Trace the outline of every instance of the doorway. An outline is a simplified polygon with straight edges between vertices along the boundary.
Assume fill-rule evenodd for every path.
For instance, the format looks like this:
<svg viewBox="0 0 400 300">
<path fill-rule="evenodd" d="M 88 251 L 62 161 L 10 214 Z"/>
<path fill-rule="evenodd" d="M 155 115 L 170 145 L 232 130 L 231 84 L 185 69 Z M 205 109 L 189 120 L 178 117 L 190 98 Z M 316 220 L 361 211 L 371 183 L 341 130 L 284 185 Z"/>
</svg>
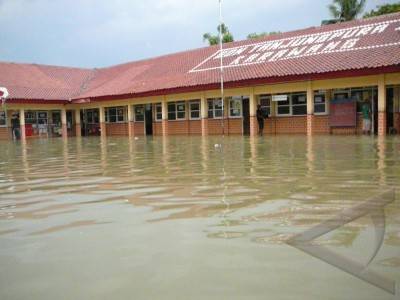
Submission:
<svg viewBox="0 0 400 300">
<path fill-rule="evenodd" d="M 242 98 L 242 102 L 243 118 L 243 135 L 250 135 L 250 111 L 249 102 L 249 98 Z"/>
<path fill-rule="evenodd" d="M 390 134 L 394 127 L 394 88 L 387 88 L 386 93 L 386 124 L 387 132 Z"/>
<path fill-rule="evenodd" d="M 153 111 L 152 104 L 146 104 L 145 107 L 145 134 L 148 135 L 153 135 Z"/>
<path fill-rule="evenodd" d="M 82 136 L 99 136 L 100 134 L 99 112 L 99 109 L 84 109 L 80 111 L 81 117 L 81 122 L 82 126 L 81 130 Z"/>
</svg>

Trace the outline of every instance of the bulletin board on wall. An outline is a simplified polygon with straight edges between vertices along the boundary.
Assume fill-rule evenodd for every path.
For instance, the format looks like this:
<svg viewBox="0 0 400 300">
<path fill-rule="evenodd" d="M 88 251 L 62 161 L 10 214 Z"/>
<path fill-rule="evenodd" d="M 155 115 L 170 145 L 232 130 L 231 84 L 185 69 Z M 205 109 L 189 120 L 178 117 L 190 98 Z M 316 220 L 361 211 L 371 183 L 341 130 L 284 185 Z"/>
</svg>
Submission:
<svg viewBox="0 0 400 300">
<path fill-rule="evenodd" d="M 353 99 L 332 99 L 330 102 L 330 112 L 329 123 L 330 127 L 337 127 L 356 128 L 357 124 L 357 102 Z"/>
</svg>

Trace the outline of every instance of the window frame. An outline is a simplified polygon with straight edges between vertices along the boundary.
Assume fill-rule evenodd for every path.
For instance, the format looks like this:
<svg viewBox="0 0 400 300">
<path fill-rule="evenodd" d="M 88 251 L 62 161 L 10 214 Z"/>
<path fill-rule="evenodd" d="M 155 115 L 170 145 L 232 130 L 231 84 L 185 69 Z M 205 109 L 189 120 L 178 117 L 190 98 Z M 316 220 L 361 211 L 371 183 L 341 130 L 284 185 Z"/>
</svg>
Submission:
<svg viewBox="0 0 400 300">
<path fill-rule="evenodd" d="M 229 118 L 235 119 L 244 117 L 243 116 L 243 96 L 238 96 L 234 97 L 230 97 L 228 98 L 229 114 Z M 239 115 L 235 116 L 232 115 L 232 105 L 231 101 L 238 101 L 240 105 L 239 111 Z"/>
<path fill-rule="evenodd" d="M 207 115 L 208 119 L 221 119 L 225 116 L 224 115 L 225 106 L 224 106 L 221 98 L 211 98 L 207 99 Z M 214 104 L 218 101 L 221 102 L 221 109 L 216 109 L 215 107 L 217 106 Z M 216 115 L 215 113 L 216 111 L 220 111 L 222 112 L 221 116 L 214 116 Z M 212 103 L 212 106 L 211 110 L 209 104 Z M 212 115 L 210 118 L 210 110 L 211 112 L 212 110 Z"/>
<path fill-rule="evenodd" d="M 126 108 L 123 106 L 116 106 L 114 107 L 107 107 L 104 109 L 105 117 L 105 122 L 110 124 L 119 123 L 125 123 L 126 121 Z M 118 118 L 120 117 L 119 112 L 121 109 L 122 111 L 122 119 Z M 110 112 L 111 110 L 115 110 L 115 114 L 111 114 Z M 115 117 L 115 121 L 111 121 L 110 119 L 111 117 Z M 94 119 L 94 114 L 93 117 Z"/>
<path fill-rule="evenodd" d="M 280 102 L 287 102 L 285 101 L 274 101 L 276 102 L 275 109 L 275 115 L 278 117 L 283 117 L 292 116 L 292 111 L 291 104 L 292 102 L 291 93 L 280 93 L 276 95 L 287 95 L 288 99 L 287 100 L 288 104 L 283 105 L 279 105 Z M 287 107 L 289 108 L 289 112 L 286 114 L 280 114 L 279 111 L 279 107 Z M 271 97 L 271 102 L 272 100 L 272 95 Z"/>
<path fill-rule="evenodd" d="M 162 103 L 155 103 L 153 107 L 154 109 L 154 118 L 155 122 L 161 122 L 162 120 Z M 160 108 L 160 112 L 157 111 L 158 108 Z M 158 118 L 158 114 L 160 114 L 160 118 Z"/>
<path fill-rule="evenodd" d="M 188 102 L 189 110 L 189 120 L 200 120 L 201 118 L 201 101 L 199 100 L 191 100 Z M 198 104 L 198 110 L 193 110 L 192 108 L 192 104 Z M 192 112 L 198 112 L 198 117 L 192 117 Z"/>
<path fill-rule="evenodd" d="M 328 114 L 327 105 L 327 91 L 325 90 L 321 90 L 319 91 L 314 91 L 314 97 L 313 101 L 314 109 L 314 115 L 326 115 Z M 324 112 L 316 112 L 316 106 L 322 106 L 323 103 L 324 105 Z M 317 103 L 315 102 L 315 98 L 319 96 L 322 96 L 324 102 L 322 103 Z"/>
<path fill-rule="evenodd" d="M 177 101 L 167 102 L 168 116 L 168 121 L 179 121 L 186 120 L 186 105 L 185 101 L 181 100 L 179 101 Z M 178 110 L 179 105 L 183 105 L 184 110 Z M 179 113 L 182 113 L 183 111 L 183 117 L 179 117 Z M 170 119 L 170 115 L 174 115 L 174 119 Z M 173 107 L 174 109 L 170 111 L 170 107 Z"/>
<path fill-rule="evenodd" d="M 7 127 L 7 111 L 0 111 L 0 127 Z M 1 120 L 4 120 L 4 124 L 2 124 Z M 1 116 L 3 115 L 4 117 Z"/>
<path fill-rule="evenodd" d="M 272 116 L 271 115 L 272 109 L 271 111 L 272 103 L 272 95 L 270 94 L 262 94 L 258 96 L 258 100 L 257 104 L 260 105 L 262 110 L 267 112 L 268 117 Z M 269 105 L 263 105 L 262 102 L 264 100 L 269 100 Z"/>
<path fill-rule="evenodd" d="M 284 93 L 280 93 L 276 95 L 287 95 L 288 97 L 288 104 L 280 105 L 278 104 L 281 102 L 287 102 L 285 101 L 276 101 L 275 109 L 275 113 L 277 117 L 288 117 L 288 116 L 292 117 L 296 117 L 307 116 L 307 111 L 306 112 L 305 114 L 294 114 L 293 111 L 293 107 L 303 107 L 305 106 L 307 110 L 307 108 L 307 92 L 303 91 L 298 91 L 300 92 Z M 296 96 L 305 96 L 305 104 L 293 104 L 293 97 Z M 285 114 L 280 114 L 279 111 L 279 107 L 289 107 L 289 113 Z M 272 97 L 271 100 L 272 102 Z"/>
<path fill-rule="evenodd" d="M 145 122 L 145 109 L 146 109 L 144 104 L 135 104 L 137 105 L 133 105 L 133 121 L 138 123 Z M 137 115 L 138 117 L 137 110 L 137 109 L 141 108 L 142 108 L 142 112 L 143 120 L 138 120 Z"/>
</svg>

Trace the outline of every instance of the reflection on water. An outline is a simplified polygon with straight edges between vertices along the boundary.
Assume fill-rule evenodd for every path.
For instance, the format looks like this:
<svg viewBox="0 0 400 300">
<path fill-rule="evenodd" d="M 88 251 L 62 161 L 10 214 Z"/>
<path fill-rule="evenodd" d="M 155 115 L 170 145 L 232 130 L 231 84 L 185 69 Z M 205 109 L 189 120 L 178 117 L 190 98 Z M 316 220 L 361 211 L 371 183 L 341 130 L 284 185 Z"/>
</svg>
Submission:
<svg viewBox="0 0 400 300">
<path fill-rule="evenodd" d="M 353 205 L 400 183 L 400 142 L 399 138 L 278 136 L 261 138 L 229 137 L 195 137 L 141 138 L 137 140 L 125 138 L 101 138 L 34 140 L 24 143 L 0 142 L 0 299 L 59 299 L 60 293 L 68 299 L 109 298 L 118 299 L 265 299 L 268 295 L 275 299 L 321 299 L 336 296 L 341 299 L 382 299 L 392 299 L 390 295 L 290 247 L 284 243 L 287 238 Z M 374 237 L 371 218 L 363 217 L 316 241 L 361 260 L 369 255 L 368 245 Z M 400 209 L 397 201 L 386 208 L 386 232 L 384 245 L 371 267 L 400 281 Z"/>
</svg>

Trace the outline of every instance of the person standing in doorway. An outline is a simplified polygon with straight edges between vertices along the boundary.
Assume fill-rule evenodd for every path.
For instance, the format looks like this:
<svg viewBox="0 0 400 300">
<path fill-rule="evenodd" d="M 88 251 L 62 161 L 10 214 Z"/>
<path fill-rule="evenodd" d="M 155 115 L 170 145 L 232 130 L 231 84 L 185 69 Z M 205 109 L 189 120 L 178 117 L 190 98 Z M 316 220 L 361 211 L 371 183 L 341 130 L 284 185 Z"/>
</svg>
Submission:
<svg viewBox="0 0 400 300">
<path fill-rule="evenodd" d="M 259 131 L 258 132 L 261 137 L 263 135 L 264 125 L 265 114 L 260 104 L 257 107 L 256 115 L 258 124 Z"/>
<path fill-rule="evenodd" d="M 20 139 L 20 122 L 19 115 L 17 113 L 13 113 L 11 121 L 12 135 L 14 140 Z"/>
<path fill-rule="evenodd" d="M 362 108 L 363 126 L 363 134 L 368 134 L 368 136 L 371 132 L 371 109 L 368 100 L 364 100 L 364 102 Z"/>
</svg>

